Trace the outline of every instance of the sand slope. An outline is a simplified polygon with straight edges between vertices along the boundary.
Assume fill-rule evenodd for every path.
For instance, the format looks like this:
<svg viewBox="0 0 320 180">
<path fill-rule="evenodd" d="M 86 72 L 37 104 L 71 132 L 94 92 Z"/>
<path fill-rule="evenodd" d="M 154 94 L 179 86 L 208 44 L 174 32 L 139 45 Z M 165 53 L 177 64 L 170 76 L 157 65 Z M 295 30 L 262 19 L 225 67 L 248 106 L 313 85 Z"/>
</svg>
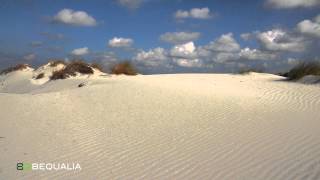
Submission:
<svg viewBox="0 0 320 180">
<path fill-rule="evenodd" d="M 181 74 L 177 75 L 156 75 L 128 77 L 124 76 L 101 77 L 93 79 L 78 79 L 60 80 L 14 92 L 4 85 L 0 88 L 0 144 L 0 177 L 7 179 L 67 179 L 218 179 L 280 179 L 320 179 L 320 86 L 284 82 L 282 77 L 266 74 L 234 75 L 214 74 Z M 81 172 L 59 171 L 36 171 L 20 172 L 15 169 L 17 162 L 79 162 L 82 168 Z M 86 86 L 78 89 L 77 85 L 84 81 Z"/>
</svg>

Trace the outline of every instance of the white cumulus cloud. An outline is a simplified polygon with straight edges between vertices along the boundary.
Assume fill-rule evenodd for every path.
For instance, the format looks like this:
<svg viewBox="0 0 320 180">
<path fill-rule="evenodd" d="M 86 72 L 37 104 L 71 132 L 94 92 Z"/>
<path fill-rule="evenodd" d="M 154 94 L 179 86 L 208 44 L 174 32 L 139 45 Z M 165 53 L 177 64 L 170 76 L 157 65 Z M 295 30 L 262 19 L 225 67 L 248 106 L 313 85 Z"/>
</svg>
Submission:
<svg viewBox="0 0 320 180">
<path fill-rule="evenodd" d="M 267 0 L 267 4 L 275 8 L 284 9 L 294 8 L 303 7 L 305 8 L 318 6 L 320 5 L 320 1 L 318 0 Z"/>
<path fill-rule="evenodd" d="M 80 56 L 84 55 L 89 54 L 89 49 L 86 47 L 82 47 L 84 48 L 80 48 L 72 50 L 71 54 L 76 56 Z"/>
<path fill-rule="evenodd" d="M 178 10 L 175 14 L 175 18 L 179 18 L 177 19 L 184 18 L 189 18 L 190 16 L 189 11 Z"/>
<path fill-rule="evenodd" d="M 161 40 L 168 43 L 177 44 L 182 44 L 188 42 L 197 40 L 200 37 L 200 33 L 196 32 L 168 32 L 164 34 L 163 33 L 160 37 L 160 41 Z"/>
<path fill-rule="evenodd" d="M 148 51 L 140 51 L 134 58 L 134 60 L 138 62 L 138 63 L 142 63 L 147 66 L 158 66 L 164 64 L 168 59 L 167 53 L 165 49 L 158 47 L 159 48 L 152 49 Z"/>
<path fill-rule="evenodd" d="M 280 29 L 274 29 L 269 31 L 263 32 L 258 32 L 257 34 L 257 38 L 260 43 L 264 49 L 268 50 L 273 51 L 280 51 L 297 52 L 301 52 L 305 50 L 306 46 L 305 42 L 303 37 L 296 36 L 292 36 L 286 32 Z"/>
<path fill-rule="evenodd" d="M 222 52 L 233 52 L 238 51 L 240 50 L 240 46 L 237 41 L 233 38 L 233 34 L 232 33 L 222 34 L 219 38 L 212 42 L 207 46 L 206 47 L 208 50 Z"/>
<path fill-rule="evenodd" d="M 277 55 L 275 53 L 271 52 L 264 52 L 260 50 L 256 49 L 251 49 L 247 47 L 248 48 L 241 49 L 240 53 L 239 54 L 241 58 L 249 60 L 273 60 L 277 58 Z"/>
<path fill-rule="evenodd" d="M 209 19 L 213 16 L 208 7 L 203 7 L 205 8 L 193 8 L 187 11 L 188 10 L 178 10 L 175 14 L 175 18 L 180 19 L 188 18 L 201 19 Z"/>
<path fill-rule="evenodd" d="M 37 56 L 33 53 L 31 53 L 26 55 L 22 58 L 25 60 L 30 61 L 35 59 L 36 57 Z"/>
<path fill-rule="evenodd" d="M 246 41 L 250 40 L 252 38 L 252 34 L 250 33 L 244 33 L 240 35 L 241 38 Z"/>
<path fill-rule="evenodd" d="M 217 63 L 225 63 L 230 61 L 234 61 L 239 59 L 239 53 L 237 52 L 215 52 L 217 53 L 212 53 L 210 58 L 212 58 L 210 59 Z"/>
<path fill-rule="evenodd" d="M 201 60 L 199 59 L 183 59 L 179 58 L 179 59 L 174 58 L 173 60 L 178 66 L 191 68 L 192 67 L 202 67 L 202 65 L 203 65 Z"/>
<path fill-rule="evenodd" d="M 97 24 L 96 20 L 91 16 L 84 11 L 75 11 L 71 9 L 63 9 L 57 13 L 53 18 L 54 22 L 56 22 L 69 25 L 80 26 L 96 26 Z"/>
<path fill-rule="evenodd" d="M 313 21 L 311 20 L 304 20 L 301 22 L 297 24 L 297 28 L 300 33 L 313 36 L 316 37 L 320 37 L 320 15 L 316 16 Z"/>
<path fill-rule="evenodd" d="M 131 45 L 135 42 L 132 39 L 128 38 L 122 38 L 114 37 L 113 39 L 109 40 L 108 45 L 110 46 L 108 47 L 117 48 L 121 48 L 128 47 L 133 46 Z"/>
<path fill-rule="evenodd" d="M 196 48 L 193 42 L 189 42 L 181 45 L 177 45 L 175 46 L 171 49 L 170 54 L 173 57 L 178 57 L 191 59 L 195 57 L 196 55 L 195 51 L 196 49 Z"/>
<path fill-rule="evenodd" d="M 193 42 L 189 42 L 181 45 L 177 45 L 172 48 L 170 52 L 170 57 L 171 57 L 173 62 L 182 67 L 200 67 L 202 66 L 202 62 L 198 57 L 197 51 L 196 47 Z"/>
</svg>

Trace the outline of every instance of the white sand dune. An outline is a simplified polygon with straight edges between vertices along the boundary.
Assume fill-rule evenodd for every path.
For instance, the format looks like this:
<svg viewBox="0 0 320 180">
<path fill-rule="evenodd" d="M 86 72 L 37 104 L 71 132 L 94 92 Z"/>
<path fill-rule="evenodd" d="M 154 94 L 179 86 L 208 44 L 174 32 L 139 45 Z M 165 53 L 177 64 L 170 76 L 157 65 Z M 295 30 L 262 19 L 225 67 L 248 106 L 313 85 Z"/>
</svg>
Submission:
<svg viewBox="0 0 320 180">
<path fill-rule="evenodd" d="M 152 75 L 98 77 L 94 78 L 78 78 L 54 81 L 42 84 L 33 84 L 25 80 L 17 80 L 16 74 L 10 82 L 6 77 L 0 83 L 0 179 L 205 179 L 250 179 L 254 180 L 265 179 L 279 180 L 308 179 L 320 179 L 320 86 L 285 82 L 282 77 L 268 74 L 253 74 L 247 75 L 203 74 Z M 16 171 L 16 162 L 34 162 L 59 163 L 77 162 L 81 164 L 82 171 Z M 86 82 L 84 87 L 78 88 L 78 84 Z"/>
</svg>

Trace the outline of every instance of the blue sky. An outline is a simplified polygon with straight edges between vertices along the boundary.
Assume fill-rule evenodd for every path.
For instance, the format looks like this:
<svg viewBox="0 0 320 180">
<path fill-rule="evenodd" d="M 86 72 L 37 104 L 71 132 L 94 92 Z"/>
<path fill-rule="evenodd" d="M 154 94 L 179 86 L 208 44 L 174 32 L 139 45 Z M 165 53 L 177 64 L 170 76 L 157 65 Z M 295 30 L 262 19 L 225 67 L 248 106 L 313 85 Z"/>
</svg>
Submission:
<svg viewBox="0 0 320 180">
<path fill-rule="evenodd" d="M 77 58 L 98 62 L 106 66 L 126 59 L 131 61 L 145 73 L 190 72 L 231 72 L 240 69 L 256 67 L 265 69 L 269 71 L 280 71 L 302 61 L 319 59 L 320 54 L 317 50 L 320 46 L 320 10 L 320 2 L 316 0 L 244 0 L 240 1 L 230 0 L 221 1 L 217 0 L 92 0 L 58 0 L 54 1 L 44 0 L 0 0 L 0 7 L 0 68 L 18 63 L 27 63 L 38 65 L 47 61 L 52 58 L 56 58 L 69 60 Z"/>
</svg>

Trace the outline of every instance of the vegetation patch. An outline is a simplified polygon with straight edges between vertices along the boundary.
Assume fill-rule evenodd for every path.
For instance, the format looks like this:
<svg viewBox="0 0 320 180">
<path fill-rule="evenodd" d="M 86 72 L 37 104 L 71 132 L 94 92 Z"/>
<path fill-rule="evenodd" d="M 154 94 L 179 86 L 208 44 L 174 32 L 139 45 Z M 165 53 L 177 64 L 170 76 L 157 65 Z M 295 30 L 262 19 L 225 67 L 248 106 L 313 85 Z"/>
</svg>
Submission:
<svg viewBox="0 0 320 180">
<path fill-rule="evenodd" d="M 29 67 L 31 67 L 27 64 L 18 64 L 18 65 L 11 67 L 5 69 L 0 72 L 0 75 L 5 74 L 6 74 L 16 71 L 23 70 Z"/>
<path fill-rule="evenodd" d="M 87 84 L 83 83 L 80 83 L 78 86 L 79 88 L 85 86 Z"/>
<path fill-rule="evenodd" d="M 53 72 L 52 76 L 50 78 L 51 80 L 64 79 L 65 79 L 71 76 L 76 76 L 77 73 L 84 74 L 93 74 L 94 72 L 92 68 L 91 68 L 89 64 L 82 61 L 74 61 L 68 64 L 67 64 L 65 68 L 61 70 Z"/>
<path fill-rule="evenodd" d="M 122 74 L 127 75 L 136 75 L 138 74 L 136 69 L 130 62 L 126 61 L 127 62 L 123 62 L 116 64 L 112 67 L 111 68 L 111 74 L 115 74 L 118 75 Z"/>
<path fill-rule="evenodd" d="M 298 80 L 304 77 L 305 76 L 309 75 L 320 76 L 320 62 L 303 62 L 305 63 L 301 63 L 292 68 L 288 73 L 283 73 L 283 76 L 285 76 L 290 80 Z"/>
<path fill-rule="evenodd" d="M 42 73 L 38 74 L 35 78 L 36 79 L 42 79 L 44 77 L 44 73 Z"/>
</svg>

